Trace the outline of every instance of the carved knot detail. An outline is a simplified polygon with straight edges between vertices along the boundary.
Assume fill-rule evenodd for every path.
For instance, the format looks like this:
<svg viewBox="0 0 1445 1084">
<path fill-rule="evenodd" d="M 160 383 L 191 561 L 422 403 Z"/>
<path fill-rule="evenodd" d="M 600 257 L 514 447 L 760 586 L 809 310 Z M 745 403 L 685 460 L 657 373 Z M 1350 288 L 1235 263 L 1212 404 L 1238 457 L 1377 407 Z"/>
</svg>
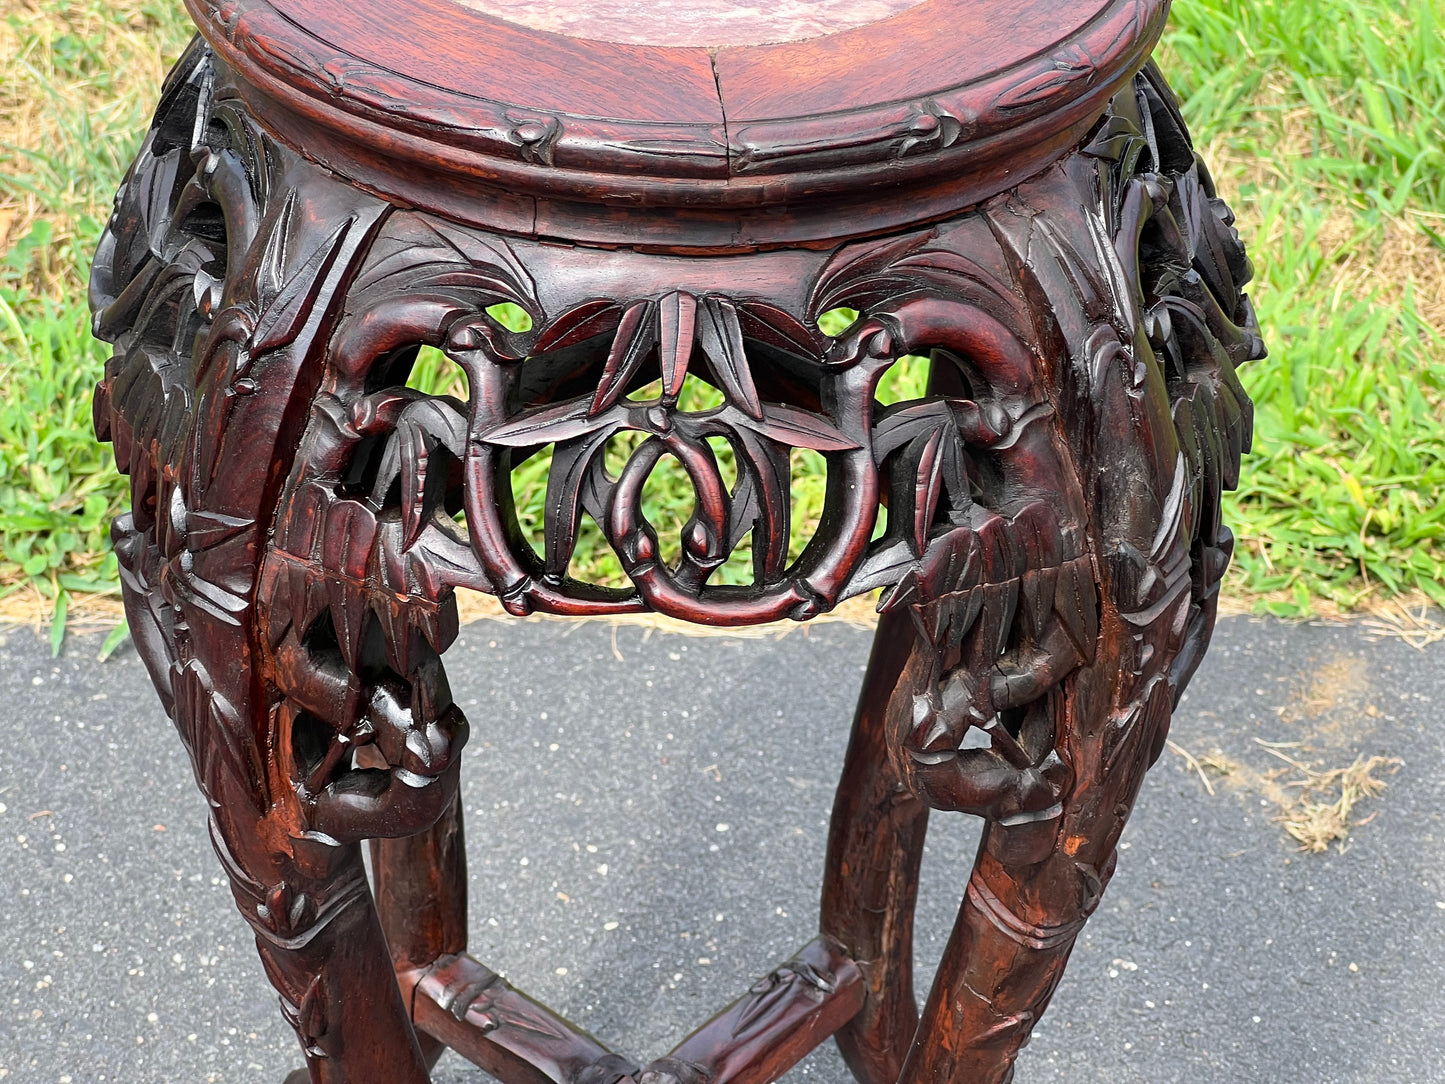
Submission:
<svg viewBox="0 0 1445 1084">
<path fill-rule="evenodd" d="M 528 162 L 550 166 L 554 164 L 553 154 L 555 145 L 562 133 L 562 124 L 556 116 L 542 118 L 530 117 L 521 119 L 511 118 L 514 122 L 508 136 L 510 141 L 517 146 L 519 155 Z"/>
</svg>

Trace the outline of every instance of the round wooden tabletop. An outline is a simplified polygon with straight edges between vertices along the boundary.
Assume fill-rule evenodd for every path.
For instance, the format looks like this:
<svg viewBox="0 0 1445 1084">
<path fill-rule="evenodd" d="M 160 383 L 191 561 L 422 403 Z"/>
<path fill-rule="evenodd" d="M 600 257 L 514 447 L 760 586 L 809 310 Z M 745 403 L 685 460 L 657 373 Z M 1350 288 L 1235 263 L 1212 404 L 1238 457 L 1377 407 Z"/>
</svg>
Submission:
<svg viewBox="0 0 1445 1084">
<path fill-rule="evenodd" d="M 1083 134 L 1111 96 L 1146 61 L 1167 16 L 1168 0 L 789 0 L 766 5 L 720 0 L 187 0 L 191 13 L 260 119 L 280 137 L 365 187 L 484 226 L 607 243 L 670 243 L 684 231 L 692 245 L 742 248 L 837 237 L 840 216 L 867 216 L 869 231 L 945 214 L 1009 186 L 1061 154 Z"/>
</svg>

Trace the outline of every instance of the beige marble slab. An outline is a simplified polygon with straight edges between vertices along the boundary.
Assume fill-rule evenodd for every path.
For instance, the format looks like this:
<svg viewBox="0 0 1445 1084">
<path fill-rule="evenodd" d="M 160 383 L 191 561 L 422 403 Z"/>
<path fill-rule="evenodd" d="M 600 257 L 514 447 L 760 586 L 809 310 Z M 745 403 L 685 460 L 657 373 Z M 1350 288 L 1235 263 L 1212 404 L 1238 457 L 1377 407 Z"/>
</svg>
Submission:
<svg viewBox="0 0 1445 1084">
<path fill-rule="evenodd" d="M 594 40 L 643 45 L 696 47 L 764 44 L 813 38 L 877 22 L 925 2 L 921 0 L 778 0 L 766 5 L 731 0 L 477 0 L 455 0 L 472 9 L 532 29 Z"/>
</svg>

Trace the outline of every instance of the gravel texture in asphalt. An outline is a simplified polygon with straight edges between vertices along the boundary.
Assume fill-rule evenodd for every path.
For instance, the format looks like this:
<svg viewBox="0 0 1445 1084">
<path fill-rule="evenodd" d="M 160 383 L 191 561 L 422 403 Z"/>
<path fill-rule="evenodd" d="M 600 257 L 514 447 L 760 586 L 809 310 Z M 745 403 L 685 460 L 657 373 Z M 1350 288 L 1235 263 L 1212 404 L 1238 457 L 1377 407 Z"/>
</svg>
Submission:
<svg viewBox="0 0 1445 1084">
<path fill-rule="evenodd" d="M 1445 955 L 1438 950 L 1445 930 L 1444 644 L 1418 651 L 1394 639 L 1371 643 L 1356 626 L 1310 627 L 1236 618 L 1221 621 L 1212 650 L 1174 721 L 1172 748 L 1151 773 L 1123 842 L 1117 876 L 1081 939 L 1054 1003 L 1019 1062 L 1016 1084 L 1224 1084 L 1418 1084 L 1445 1081 Z M 827 820 L 870 634 L 836 623 L 795 631 L 780 639 L 694 638 L 605 623 L 483 622 L 466 627 L 447 661 L 454 692 L 473 724 L 464 777 L 470 863 L 472 954 L 636 1060 L 657 1056 L 814 935 Z M 279 1082 L 300 1059 L 206 839 L 204 808 L 182 750 L 130 648 L 97 664 L 98 637 L 71 637 L 59 659 L 29 630 L 0 632 L 0 693 L 10 715 L 0 727 L 0 1079 L 28 1084 Z M 1276 820 L 1302 773 L 1279 756 L 1321 769 L 1349 766 L 1358 755 L 1397 758 L 1374 772 L 1389 788 L 1357 805 L 1345 849 L 1304 855 Z M 919 902 L 918 965 L 923 989 L 945 943 L 978 835 L 969 818 L 934 815 Z M 830 1042 L 783 1079 L 838 1084 L 850 1078 Z M 435 1071 L 437 1084 L 489 1079 L 449 1053 Z M 1178 749 L 1231 769 L 1203 768 L 1214 794 Z"/>
</svg>

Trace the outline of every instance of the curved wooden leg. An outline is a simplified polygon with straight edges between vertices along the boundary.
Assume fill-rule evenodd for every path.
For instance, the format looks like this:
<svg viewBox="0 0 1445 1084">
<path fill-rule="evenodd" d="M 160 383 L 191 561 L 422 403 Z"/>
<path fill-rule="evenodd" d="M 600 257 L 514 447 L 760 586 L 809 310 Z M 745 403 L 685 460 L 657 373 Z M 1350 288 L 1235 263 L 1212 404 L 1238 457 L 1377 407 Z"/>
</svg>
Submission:
<svg viewBox="0 0 1445 1084">
<path fill-rule="evenodd" d="M 329 1084 L 378 1080 L 423 1084 L 428 1078 L 364 876 L 358 841 L 368 835 L 422 830 L 455 795 L 454 754 L 466 732 L 426 674 L 410 683 L 416 704 L 402 704 L 386 682 L 336 699 L 309 721 L 303 703 L 285 695 L 271 652 L 277 616 L 263 605 L 259 586 L 274 510 L 319 382 L 325 345 L 338 315 L 337 299 L 387 208 L 334 182 L 273 142 L 230 101 L 217 98 L 210 54 L 196 42 L 168 78 L 154 124 L 119 196 L 96 260 L 92 283 L 97 333 L 116 347 L 94 401 L 98 436 L 113 441 L 119 468 L 132 476 L 132 511 L 118 520 L 113 533 L 136 643 L 186 747 L 211 811 L 212 838 L 286 1017 L 302 1042 L 311 1081 Z M 378 775 L 356 774 L 346 762 L 362 728 L 396 768 Z M 323 716 L 337 728 L 325 739 Z"/>
<path fill-rule="evenodd" d="M 1220 491 L 1233 486 L 1250 433 L 1250 408 L 1233 367 L 1263 353 L 1244 286 L 1250 266 L 1157 72 L 1148 69 L 1116 100 L 1089 143 L 1058 166 L 938 233 L 912 262 L 935 275 L 926 288 L 874 304 L 842 347 L 863 354 L 867 341 L 934 358 L 933 390 L 949 408 L 934 421 L 920 405 L 886 413 L 875 429 L 875 446 L 890 481 L 889 518 L 877 565 L 907 569 L 880 604 L 886 614 L 835 813 L 824 919 L 870 974 L 872 998 L 841 1040 L 858 1077 L 872 1084 L 1003 1084 L 1059 981 L 1072 946 L 1114 871 L 1116 845 L 1145 772 L 1162 750 L 1173 704 L 1204 654 L 1233 538 L 1220 521 Z M 951 939 L 906 1058 L 899 1066 L 898 1041 L 914 1011 L 906 980 L 912 889 L 923 818 L 896 797 L 899 786 L 932 808 L 973 813 L 988 821 Z M 897 682 L 879 721 L 885 678 Z M 900 632 L 904 613 L 917 635 Z"/>
<path fill-rule="evenodd" d="M 866 1000 L 863 1008 L 835 1037 L 853 1074 L 866 1084 L 892 1084 L 897 1080 L 919 1020 L 913 989 L 912 931 L 919 872 L 929 808 L 906 787 L 888 756 L 886 740 L 886 711 L 914 645 L 915 631 L 904 613 L 885 614 L 877 631 L 836 796 L 830 829 L 821 912 L 821 930 L 848 947 L 865 975 Z"/>
<path fill-rule="evenodd" d="M 342 1084 L 371 1079 L 425 1082 L 429 1078 L 390 964 L 390 956 L 366 888 L 358 846 L 352 845 L 343 864 L 331 869 L 328 881 L 306 883 L 293 868 L 277 869 L 284 879 L 270 897 L 279 906 L 289 902 L 304 922 L 308 905 L 332 909 L 310 927 L 272 930 L 257 927 L 257 944 L 268 977 L 282 995 L 282 1012 L 296 1030 L 307 1056 L 306 1078 L 318 1084 Z M 236 893 L 241 911 L 258 907 L 244 884 Z"/>
<path fill-rule="evenodd" d="M 1073 789 L 1057 821 L 1011 826 L 992 821 L 986 828 L 961 907 L 922 1016 L 917 1039 L 899 1080 L 911 1084 L 1003 1084 L 1012 1079 L 1014 1061 L 1051 999 L 1077 937 L 1113 873 L 1118 840 L 1151 757 L 1151 747 L 1168 728 L 1169 686 L 1162 678 L 1153 683 L 1141 701 L 1121 712 L 1097 712 L 1112 699 L 1119 659 L 1102 654 L 1095 666 L 1069 680 L 1055 698 L 1057 711 L 1076 729 L 1064 742 L 1070 762 L 1086 785 Z"/>
<path fill-rule="evenodd" d="M 426 832 L 399 839 L 376 839 L 371 842 L 372 870 L 377 908 L 396 971 L 401 972 L 428 967 L 443 956 L 464 954 L 467 944 L 467 873 L 461 795 Z M 446 1045 L 417 1029 L 417 1038 L 428 1067 L 434 1066 Z"/>
</svg>

